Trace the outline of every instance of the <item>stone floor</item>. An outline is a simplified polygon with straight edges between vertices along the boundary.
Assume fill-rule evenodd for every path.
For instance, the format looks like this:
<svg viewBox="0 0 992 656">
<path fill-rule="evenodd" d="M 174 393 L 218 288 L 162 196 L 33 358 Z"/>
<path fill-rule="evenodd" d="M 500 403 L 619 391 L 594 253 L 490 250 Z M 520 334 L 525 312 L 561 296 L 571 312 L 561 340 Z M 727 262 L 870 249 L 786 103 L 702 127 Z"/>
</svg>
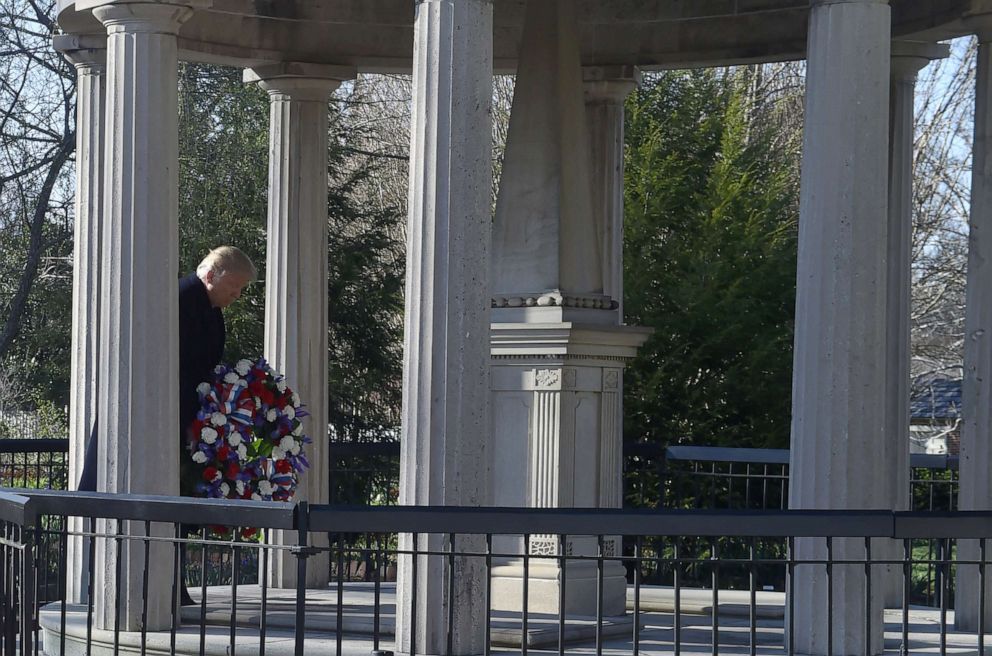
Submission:
<svg viewBox="0 0 992 656">
<path fill-rule="evenodd" d="M 204 653 L 210 656 L 257 656 L 261 652 L 259 643 L 260 589 L 256 586 L 242 586 L 238 588 L 237 629 L 233 646 L 231 638 L 231 588 L 208 588 Z M 640 653 L 662 656 L 674 653 L 674 596 L 671 589 L 644 586 L 640 597 Z M 342 655 L 368 656 L 373 649 L 374 595 L 372 584 L 348 584 L 344 589 L 341 619 L 343 630 L 341 641 Z M 335 654 L 337 643 L 337 591 L 309 591 L 306 610 L 306 653 Z M 684 589 L 681 600 L 681 653 L 711 653 L 711 626 L 712 591 Z M 749 654 L 749 602 L 747 592 L 721 591 L 718 615 L 720 654 Z M 269 590 L 264 654 L 273 656 L 293 654 L 294 592 Z M 757 599 L 758 622 L 755 632 L 759 654 L 783 654 L 783 593 L 760 592 Z M 910 613 L 910 651 L 915 654 L 940 653 L 940 612 L 934 609 L 913 608 Z M 527 638 L 529 653 L 541 654 L 558 652 L 558 625 L 557 616 L 536 614 L 529 616 Z M 520 653 L 522 631 L 519 615 L 494 611 L 492 618 L 493 650 L 509 654 Z M 608 619 L 604 625 L 604 654 L 632 654 L 634 625 L 631 611 L 626 617 Z M 595 618 L 570 618 L 566 626 L 566 651 L 571 654 L 595 654 Z M 183 608 L 183 626 L 176 636 L 176 654 L 200 654 L 200 606 Z M 85 654 L 86 617 L 84 608 L 70 606 L 66 621 L 66 655 Z M 390 584 L 382 585 L 379 650 L 393 650 L 395 588 Z M 46 655 L 59 654 L 59 608 L 51 606 L 41 613 Z M 901 611 L 886 611 L 886 653 L 901 653 Z M 948 631 L 946 654 L 977 654 L 977 636 Z M 147 655 L 171 654 L 171 634 L 157 633 L 148 635 Z M 112 633 L 93 630 L 93 655 L 115 653 Z M 120 634 L 119 654 L 140 654 L 140 634 Z M 633 609 L 633 590 L 628 590 L 628 608 Z M 985 652 L 992 654 L 992 636 Z M 953 627 L 953 611 L 948 616 L 948 624 Z"/>
</svg>

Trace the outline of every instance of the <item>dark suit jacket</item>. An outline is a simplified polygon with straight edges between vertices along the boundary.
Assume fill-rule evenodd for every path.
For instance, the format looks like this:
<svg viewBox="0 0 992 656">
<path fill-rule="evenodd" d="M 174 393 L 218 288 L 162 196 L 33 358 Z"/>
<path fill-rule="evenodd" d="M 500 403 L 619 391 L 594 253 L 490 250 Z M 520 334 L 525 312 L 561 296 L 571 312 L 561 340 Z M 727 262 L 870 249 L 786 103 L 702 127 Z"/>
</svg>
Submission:
<svg viewBox="0 0 992 656">
<path fill-rule="evenodd" d="M 195 417 L 200 405 L 196 388 L 200 383 L 212 380 L 213 369 L 222 359 L 226 333 L 221 309 L 212 307 L 204 285 L 193 272 L 180 280 L 179 285 L 179 409 L 181 454 L 184 454 L 186 429 Z M 84 491 L 95 491 L 97 482 L 97 439 L 98 421 L 96 417 L 87 445 L 78 489 Z"/>
<path fill-rule="evenodd" d="M 183 435 L 200 406 L 196 389 L 200 383 L 211 381 L 214 367 L 222 360 L 226 334 L 222 310 L 211 306 L 204 283 L 193 273 L 179 280 L 179 412 L 180 428 Z"/>
</svg>

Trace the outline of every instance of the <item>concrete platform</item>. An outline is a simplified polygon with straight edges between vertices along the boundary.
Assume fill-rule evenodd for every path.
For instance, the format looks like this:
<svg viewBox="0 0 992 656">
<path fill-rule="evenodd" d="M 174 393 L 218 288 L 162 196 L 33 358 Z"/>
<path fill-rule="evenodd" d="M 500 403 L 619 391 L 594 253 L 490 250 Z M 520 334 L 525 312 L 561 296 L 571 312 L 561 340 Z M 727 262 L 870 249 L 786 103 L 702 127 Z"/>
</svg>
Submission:
<svg viewBox="0 0 992 656">
<path fill-rule="evenodd" d="M 226 586 L 208 588 L 204 630 L 204 654 L 211 656 L 260 655 L 260 589 L 256 586 L 239 586 L 235 641 L 231 641 L 231 588 Z M 348 656 L 368 656 L 375 646 L 372 634 L 376 619 L 373 610 L 374 592 L 372 584 L 354 583 L 345 585 L 341 610 L 341 653 Z M 659 656 L 674 654 L 674 592 L 669 588 L 642 586 L 639 652 Z M 682 589 L 680 645 L 682 654 L 711 653 L 712 619 L 712 592 L 708 590 Z M 336 654 L 337 590 L 308 591 L 306 613 L 306 652 Z M 718 616 L 719 654 L 749 654 L 748 592 L 721 591 Z M 294 591 L 270 590 L 266 612 L 265 655 L 287 656 L 293 653 Z M 758 594 L 758 619 L 755 634 L 758 654 L 783 654 L 783 593 L 763 592 Z M 940 611 L 927 608 L 912 608 L 910 614 L 910 651 L 921 654 L 940 653 Z M 493 649 L 506 654 L 520 653 L 522 630 L 518 614 L 495 611 L 492 616 Z M 528 617 L 527 648 L 536 653 L 557 652 L 558 617 L 536 614 Z M 634 622 L 631 612 L 625 618 L 608 618 L 604 623 L 603 653 L 620 655 L 633 653 Z M 569 618 L 566 627 L 566 651 L 575 654 L 595 653 L 595 618 Z M 175 636 L 176 654 L 200 653 L 200 606 L 183 608 L 183 625 Z M 69 606 L 66 616 L 66 655 L 85 655 L 86 607 Z M 380 598 L 380 649 L 393 650 L 395 587 L 384 583 Z M 53 604 L 42 611 L 44 654 L 59 654 L 60 607 Z M 899 654 L 901 646 L 901 610 L 890 610 L 886 612 L 886 653 Z M 946 654 L 977 654 L 977 635 L 948 631 Z M 146 655 L 171 654 L 172 636 L 168 632 L 148 634 Z M 113 632 L 93 630 L 92 653 L 96 656 L 115 653 Z M 120 654 L 140 654 L 140 633 L 121 633 L 118 644 Z M 992 655 L 992 635 L 985 650 Z M 953 627 L 953 612 L 948 613 L 948 625 Z"/>
</svg>

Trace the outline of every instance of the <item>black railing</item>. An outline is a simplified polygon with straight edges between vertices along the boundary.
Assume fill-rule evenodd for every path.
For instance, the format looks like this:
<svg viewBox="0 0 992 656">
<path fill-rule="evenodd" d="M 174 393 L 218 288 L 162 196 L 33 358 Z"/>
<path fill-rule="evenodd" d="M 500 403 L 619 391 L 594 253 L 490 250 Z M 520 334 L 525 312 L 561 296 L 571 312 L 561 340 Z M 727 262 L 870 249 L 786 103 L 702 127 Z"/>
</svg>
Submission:
<svg viewBox="0 0 992 656">
<path fill-rule="evenodd" d="M 69 443 L 68 439 L 43 438 L 13 439 L 0 439 L 0 487 L 51 489 L 66 490 L 68 481 L 68 457 Z"/>
<path fill-rule="evenodd" d="M 793 653 L 807 623 L 821 624 L 844 653 L 870 653 L 872 644 L 848 645 L 859 636 L 837 617 L 855 607 L 864 635 L 878 635 L 883 622 L 901 652 L 969 649 L 984 653 L 984 620 L 967 632 L 953 630 L 953 604 L 945 587 L 936 609 L 911 608 L 914 573 L 922 567 L 938 568 L 945 582 L 961 567 L 972 567 L 978 590 L 985 590 L 992 513 L 908 513 L 853 511 L 643 511 L 386 507 L 339 507 L 145 497 L 30 491 L 19 494 L 0 491 L 0 600 L 4 654 L 31 654 L 42 639 L 46 653 L 134 650 L 195 653 L 244 650 L 263 652 L 289 640 L 296 652 L 353 653 L 395 649 L 396 604 L 410 627 L 429 617 L 440 630 L 410 633 L 412 642 L 433 638 L 419 650 L 449 654 L 462 629 L 480 639 L 482 652 L 513 645 L 523 653 L 540 643 L 559 652 L 616 649 L 637 654 L 650 642 L 652 649 L 718 652 L 726 648 Z M 68 604 L 67 555 L 71 540 L 84 540 L 107 560 L 99 571 L 91 567 L 84 583 L 88 594 L 82 604 Z M 228 572 L 223 579 L 190 581 L 198 605 L 183 610 L 178 607 L 184 544 L 201 546 L 200 563 L 214 563 Z M 183 527 L 192 523 L 289 531 L 289 546 L 199 534 L 186 538 Z M 594 586 L 560 591 L 549 610 L 526 588 L 537 570 L 556 566 L 561 581 L 590 579 Z M 622 567 L 628 572 L 626 620 L 607 616 L 606 592 L 612 571 Z M 322 557 L 339 564 L 330 587 L 317 592 L 306 588 L 307 570 Z M 292 557 L 296 583 L 291 590 L 275 590 L 266 583 L 287 553 Z M 400 596 L 381 579 L 382 563 L 392 561 L 406 566 L 406 587 Z M 343 561 L 365 559 L 373 564 L 371 585 L 349 583 Z M 516 596 L 499 590 L 494 568 L 518 565 Z M 886 581 L 899 586 L 900 598 L 886 618 L 879 607 Z M 261 584 L 247 583 L 243 568 L 250 553 L 258 564 Z M 342 531 L 372 537 L 357 547 L 332 539 Z M 561 597 L 592 609 L 591 618 L 561 608 Z M 976 556 L 961 557 L 962 538 L 977 539 Z M 617 553 L 612 546 L 620 535 L 634 545 L 629 553 Z M 461 613 L 475 603 L 483 610 L 468 622 Z M 928 557 L 916 547 L 933 542 L 937 557 Z M 46 603 L 35 603 L 41 589 L 53 591 Z M 988 600 L 979 596 L 966 603 L 985 609 Z M 784 582 L 776 592 L 764 590 L 771 580 Z M 419 653 L 417 644 L 403 644 L 401 650 Z M 129 574 L 113 563 L 127 561 Z"/>
<path fill-rule="evenodd" d="M 699 509 L 750 509 L 755 510 L 788 509 L 789 451 L 784 449 L 753 449 L 695 446 L 662 446 L 654 443 L 626 442 L 624 446 L 624 466 L 625 506 L 636 508 Z M 400 445 L 396 442 L 332 442 L 330 448 L 331 502 L 364 505 L 388 505 L 395 503 L 397 495 Z M 912 454 L 910 480 L 913 511 L 951 511 L 957 509 L 957 457 Z"/>
</svg>

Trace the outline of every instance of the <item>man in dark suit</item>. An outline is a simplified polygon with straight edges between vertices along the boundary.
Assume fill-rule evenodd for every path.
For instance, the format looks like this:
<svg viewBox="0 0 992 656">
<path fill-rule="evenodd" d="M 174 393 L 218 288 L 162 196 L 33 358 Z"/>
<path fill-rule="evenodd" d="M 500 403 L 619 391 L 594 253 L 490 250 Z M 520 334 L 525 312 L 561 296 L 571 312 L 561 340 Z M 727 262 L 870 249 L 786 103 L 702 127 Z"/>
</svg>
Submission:
<svg viewBox="0 0 992 656">
<path fill-rule="evenodd" d="M 257 272 L 251 260 L 241 250 L 231 246 L 221 246 L 211 251 L 199 264 L 196 271 L 181 279 L 179 285 L 179 387 L 180 463 L 188 459 L 186 433 L 199 408 L 199 400 L 196 388 L 200 383 L 212 381 L 214 367 L 222 360 L 226 334 L 222 310 L 239 298 L 245 286 L 256 279 Z M 83 491 L 95 491 L 97 487 L 97 421 L 95 420 L 86 448 L 83 468 L 77 489 Z M 180 482 L 181 493 L 190 495 L 193 491 L 189 483 Z M 183 605 L 191 603 L 184 587 L 183 592 Z"/>
<path fill-rule="evenodd" d="M 239 298 L 244 287 L 257 278 L 256 270 L 250 259 L 239 248 L 224 246 L 211 250 L 194 272 L 179 280 L 179 416 L 181 448 L 181 462 L 186 462 L 187 429 L 195 417 L 200 405 L 196 388 L 200 383 L 212 381 L 214 367 L 222 361 L 226 333 L 222 310 Z M 195 481 L 181 481 L 181 494 L 193 495 Z"/>
<path fill-rule="evenodd" d="M 226 334 L 222 310 L 239 298 L 245 286 L 256 279 L 257 272 L 251 260 L 241 250 L 231 246 L 221 246 L 211 251 L 199 264 L 196 271 L 181 279 L 179 285 L 179 408 L 181 457 L 185 457 L 186 431 L 199 409 L 197 386 L 212 379 L 214 367 L 222 360 Z M 96 435 L 98 422 L 95 421 L 87 445 L 83 469 L 77 490 L 96 491 L 97 451 Z"/>
</svg>

